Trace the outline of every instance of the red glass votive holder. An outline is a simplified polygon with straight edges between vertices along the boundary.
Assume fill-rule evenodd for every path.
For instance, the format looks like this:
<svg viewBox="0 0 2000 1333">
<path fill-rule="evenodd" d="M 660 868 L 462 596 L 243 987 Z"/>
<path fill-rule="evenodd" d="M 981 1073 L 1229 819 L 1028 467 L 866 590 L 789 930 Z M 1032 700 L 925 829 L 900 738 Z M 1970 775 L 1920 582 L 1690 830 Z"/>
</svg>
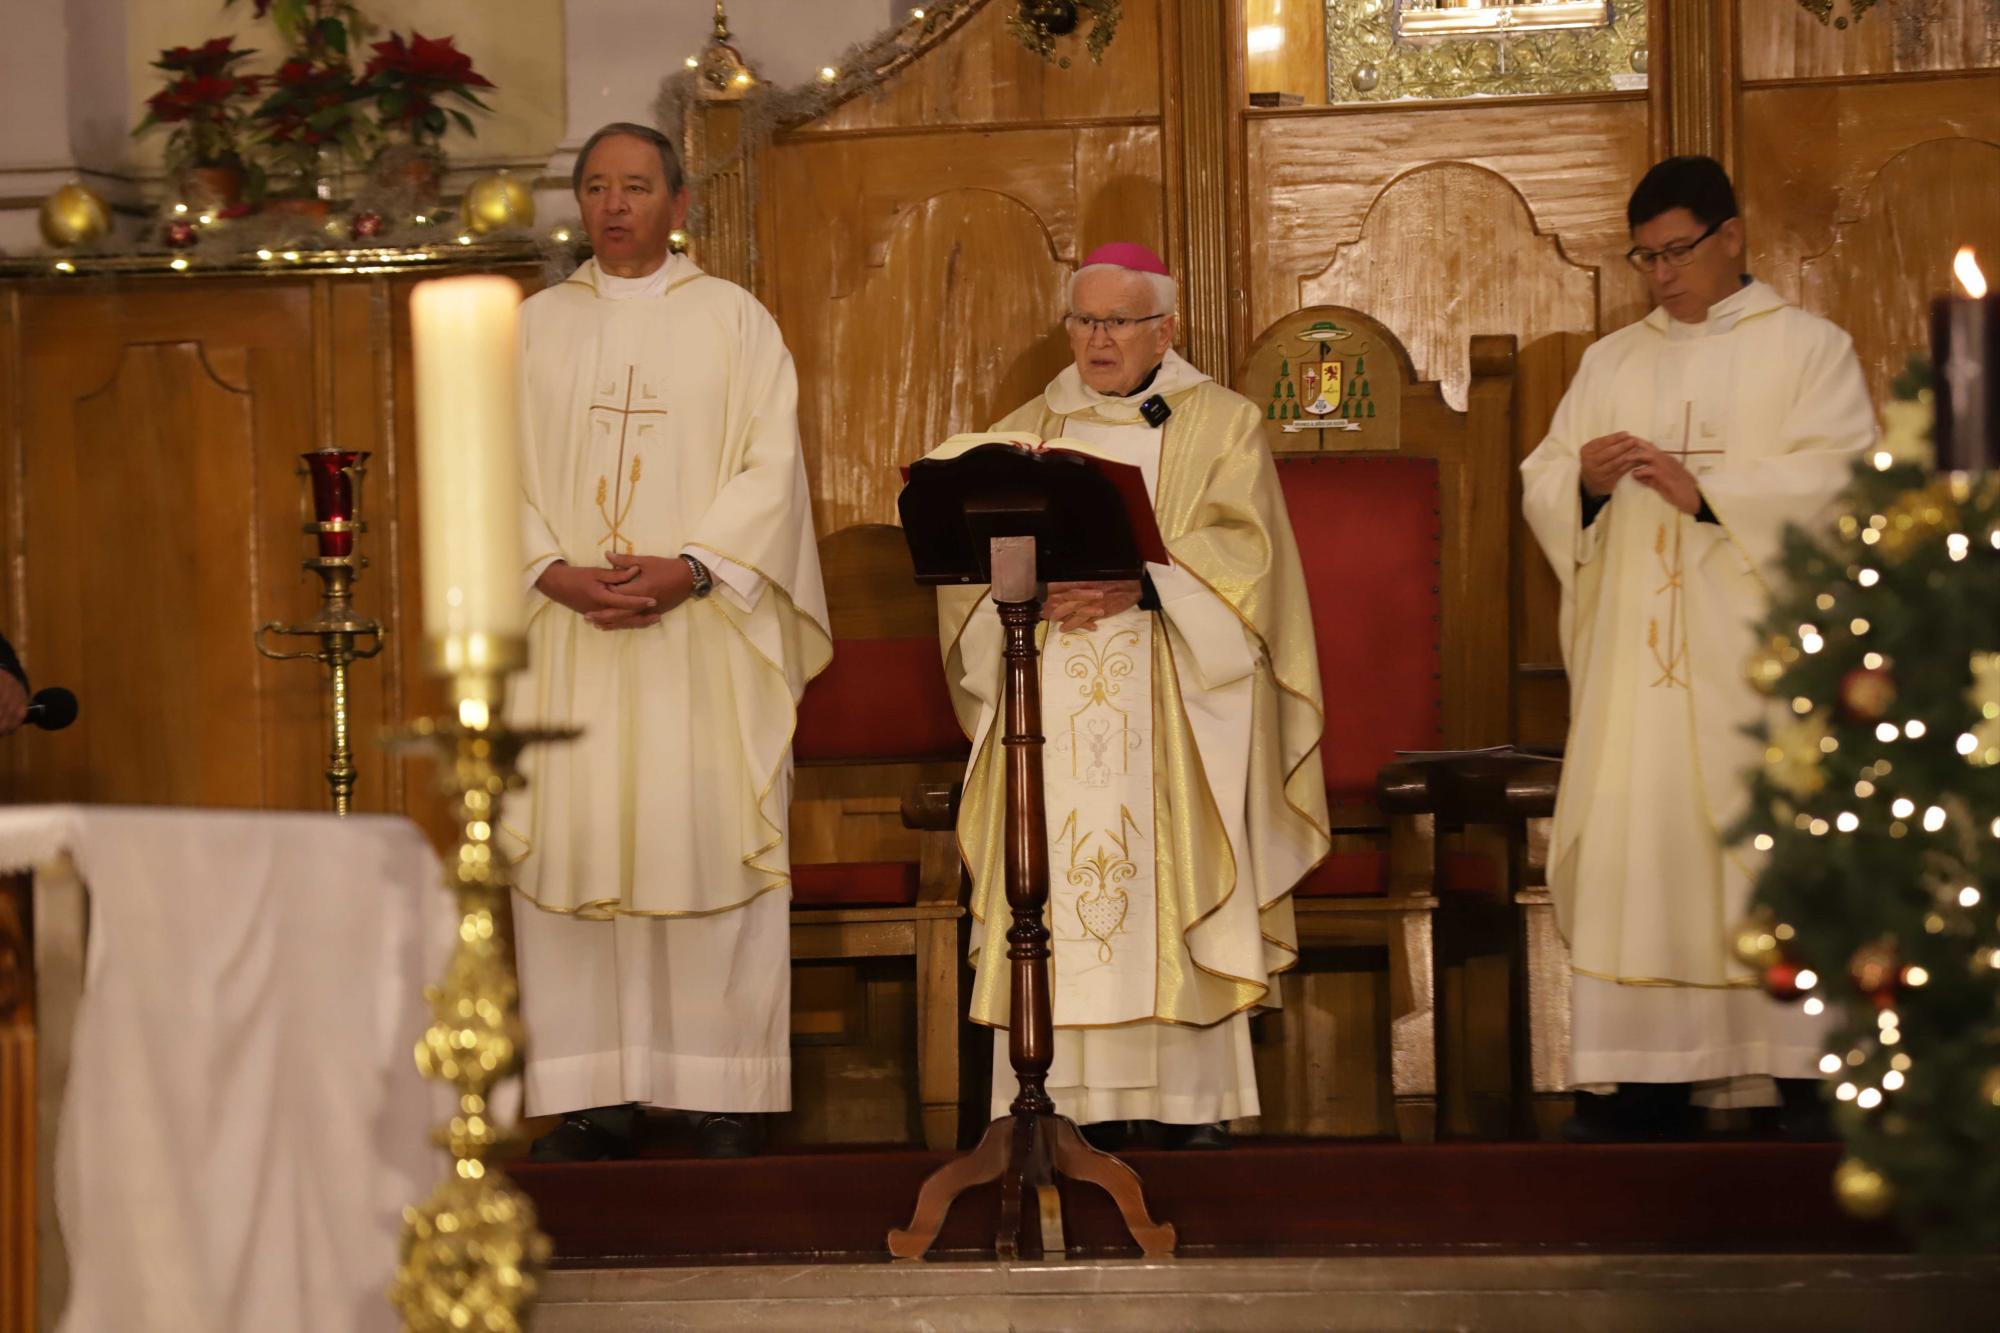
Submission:
<svg viewBox="0 0 2000 1333">
<path fill-rule="evenodd" d="M 309 483 L 313 517 L 306 529 L 316 535 L 320 558 L 346 558 L 353 554 L 356 533 L 365 527 L 359 520 L 360 482 L 369 454 L 364 451 L 324 449 L 301 454 L 301 462 Z"/>
</svg>

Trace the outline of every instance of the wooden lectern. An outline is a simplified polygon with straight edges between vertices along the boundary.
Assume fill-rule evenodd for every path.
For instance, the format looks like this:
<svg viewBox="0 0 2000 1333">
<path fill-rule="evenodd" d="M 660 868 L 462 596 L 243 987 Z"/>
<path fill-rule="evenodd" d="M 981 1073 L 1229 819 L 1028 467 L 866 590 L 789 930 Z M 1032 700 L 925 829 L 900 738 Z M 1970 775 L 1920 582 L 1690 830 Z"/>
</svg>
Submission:
<svg viewBox="0 0 2000 1333">
<path fill-rule="evenodd" d="M 1138 579 L 1146 558 L 1167 559 L 1141 482 L 1133 499 L 1137 468 L 1008 444 L 990 444 L 949 459 L 914 463 L 898 504 L 920 584 L 990 584 L 1004 630 L 1005 867 L 1011 982 L 1009 1052 L 1020 1088 L 1007 1116 L 994 1120 L 975 1149 L 937 1169 L 922 1185 L 910 1226 L 889 1231 L 888 1248 L 898 1260 L 919 1260 L 933 1244 L 952 1204 L 968 1188 L 1001 1178 L 1001 1209 L 995 1240 L 997 1257 L 1012 1260 L 1020 1255 L 1022 1188 L 1034 1189 L 1043 1258 L 1065 1254 L 1057 1176 L 1096 1183 L 1110 1193 L 1134 1239 L 1148 1258 L 1168 1257 L 1175 1247 L 1174 1227 L 1151 1219 L 1138 1175 L 1122 1161 L 1087 1144 L 1072 1121 L 1057 1114 L 1045 1087 L 1054 1052 L 1049 963 L 1047 834 L 1044 809 L 1037 625 L 1047 582 Z"/>
</svg>

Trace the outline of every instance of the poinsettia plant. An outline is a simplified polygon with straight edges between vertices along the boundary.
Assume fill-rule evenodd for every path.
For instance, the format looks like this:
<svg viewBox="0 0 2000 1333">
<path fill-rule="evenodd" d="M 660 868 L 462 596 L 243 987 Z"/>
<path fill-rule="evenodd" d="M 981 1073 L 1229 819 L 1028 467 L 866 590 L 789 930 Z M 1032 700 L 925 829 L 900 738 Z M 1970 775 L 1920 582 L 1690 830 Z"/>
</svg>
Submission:
<svg viewBox="0 0 2000 1333">
<path fill-rule="evenodd" d="M 490 111 L 475 90 L 492 88 L 496 85 L 475 70 L 470 56 L 456 48 L 453 37 L 431 38 L 413 30 L 407 38 L 398 32 L 372 44 L 373 55 L 362 73 L 363 85 L 374 106 L 379 129 L 387 136 L 399 136 L 416 146 L 435 147 L 452 122 L 469 135 L 477 132 L 463 106 Z"/>
<path fill-rule="evenodd" d="M 287 60 L 271 77 L 272 90 L 256 111 L 262 142 L 268 147 L 277 175 L 302 183 L 315 174 L 322 151 L 337 148 L 360 157 L 368 128 L 361 87 L 351 66 L 342 60 L 298 54 Z"/>
<path fill-rule="evenodd" d="M 178 173 L 190 168 L 237 164 L 250 135 L 250 104 L 261 88 L 260 76 L 238 72 L 236 66 L 256 51 L 235 46 L 233 37 L 217 37 L 197 47 L 179 46 L 163 50 L 152 65 L 169 76 L 166 85 L 147 100 L 147 112 L 133 132 L 137 135 L 163 125 L 172 126 L 164 149 L 168 168 Z"/>
<path fill-rule="evenodd" d="M 365 156 L 371 129 L 365 110 L 365 94 L 349 53 L 368 34 L 367 22 L 351 0 L 253 0 L 256 18 L 270 17 L 289 50 L 287 57 L 270 79 L 271 90 L 253 114 L 279 193 L 310 193 L 319 173 L 321 153 L 337 148 L 354 157 Z"/>
</svg>

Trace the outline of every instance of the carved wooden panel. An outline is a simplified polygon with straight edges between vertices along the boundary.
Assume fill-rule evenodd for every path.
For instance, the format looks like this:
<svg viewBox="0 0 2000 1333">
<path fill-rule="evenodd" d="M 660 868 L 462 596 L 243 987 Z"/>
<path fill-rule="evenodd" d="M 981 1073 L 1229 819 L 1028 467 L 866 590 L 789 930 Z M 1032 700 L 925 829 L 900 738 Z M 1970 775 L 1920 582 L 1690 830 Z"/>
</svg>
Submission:
<svg viewBox="0 0 2000 1333">
<path fill-rule="evenodd" d="M 1014 7 L 1010 0 L 990 0 L 979 13 L 872 94 L 863 93 L 802 128 L 801 133 L 818 134 L 891 127 L 1069 122 L 1087 119 L 1156 117 L 1161 99 L 1161 0 L 1125 0 L 1123 20 L 1101 64 L 1092 64 L 1079 40 L 1062 43 L 1073 64 L 1064 70 L 1026 50 L 1007 29 L 1005 19 Z"/>
<path fill-rule="evenodd" d="M 1059 329 L 1067 277 L 1086 250 L 1110 238 L 1162 244 L 1160 133 L 1154 126 L 1026 129 L 995 135 L 876 135 L 826 142 L 800 137 L 777 145 L 765 158 L 765 178 L 773 184 L 764 224 L 768 296 L 800 370 L 801 424 L 820 533 L 864 522 L 894 522 L 901 467 L 955 431 L 982 429 L 1035 394 L 1067 363 L 1068 351 Z"/>
<path fill-rule="evenodd" d="M 1373 201 L 1356 242 L 1337 247 L 1325 268 L 1299 282 L 1301 301 L 1310 304 L 1344 302 L 1367 310 L 1401 337 L 1421 375 L 1440 379 L 1447 401 L 1462 409 L 1469 380 L 1468 347 L 1474 333 L 1513 333 L 1525 343 L 1559 332 L 1598 327 L 1598 273 L 1565 257 L 1556 238 L 1540 234 L 1523 198 L 1506 180 L 1484 168 L 1457 162 L 1420 168 L 1396 179 Z"/>
<path fill-rule="evenodd" d="M 1747 82 L 1982 68 L 2000 65 L 2000 4 L 1994 0 L 1883 0 L 1843 30 L 1821 22 L 1795 0 L 1739 0 L 1739 26 L 1742 76 Z"/>
<path fill-rule="evenodd" d="M 1467 335 L 1514 332 L 1525 344 L 1549 332 L 1566 329 L 1602 332 L 1644 314 L 1643 288 L 1619 257 L 1628 244 L 1622 208 L 1631 187 L 1648 164 L 1646 104 L 1640 97 L 1615 96 L 1482 106 L 1461 105 L 1252 114 L 1248 123 L 1247 194 L 1250 202 L 1251 326 L 1260 328 L 1301 305 L 1324 302 L 1354 305 L 1382 317 L 1411 348 L 1419 378 L 1437 378 L 1454 406 L 1465 404 Z"/>
<path fill-rule="evenodd" d="M 1788 297 L 1841 323 L 1855 338 L 1877 396 L 1911 351 L 1923 349 L 1922 307 L 1927 297 L 1943 290 L 1943 265 L 1958 244 L 1994 236 L 1995 145 L 2000 143 L 2000 73 L 1910 81 L 1762 87 L 1745 91 L 1742 201 L 1749 231 L 1752 269 Z"/>
<path fill-rule="evenodd" d="M 1846 328 L 1854 338 L 1877 402 L 1886 401 L 1894 375 L 1912 353 L 1929 353 L 1929 300 L 1951 288 L 1951 260 L 1959 245 L 1972 244 L 1992 271 L 2000 271 L 2000 144 L 1964 139 L 1944 139 L 1918 145 L 1893 158 L 1880 172 L 1865 199 L 1863 216 L 1838 228 L 1832 247 L 1804 262 L 1801 285 L 1804 304 Z"/>
</svg>

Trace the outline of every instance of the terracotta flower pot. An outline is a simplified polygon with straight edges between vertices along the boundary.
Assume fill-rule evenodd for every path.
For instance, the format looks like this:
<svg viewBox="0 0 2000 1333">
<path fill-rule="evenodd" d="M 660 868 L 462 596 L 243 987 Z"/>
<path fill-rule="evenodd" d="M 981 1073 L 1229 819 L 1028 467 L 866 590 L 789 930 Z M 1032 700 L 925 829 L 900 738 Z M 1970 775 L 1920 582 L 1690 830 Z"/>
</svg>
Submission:
<svg viewBox="0 0 2000 1333">
<path fill-rule="evenodd" d="M 234 209 L 241 206 L 245 172 L 241 163 L 223 163 L 195 166 L 189 170 L 183 188 L 188 203 L 199 211 L 216 212 Z"/>
<path fill-rule="evenodd" d="M 330 216 L 330 200 L 316 197 L 276 196 L 265 199 L 262 211 L 268 215 L 297 218 L 314 222 L 323 222 Z"/>
<path fill-rule="evenodd" d="M 407 200 L 420 207 L 435 203 L 440 195 L 446 160 L 441 152 L 433 148 L 410 145 L 395 145 L 379 153 L 372 164 L 371 177 L 378 188 Z"/>
</svg>

